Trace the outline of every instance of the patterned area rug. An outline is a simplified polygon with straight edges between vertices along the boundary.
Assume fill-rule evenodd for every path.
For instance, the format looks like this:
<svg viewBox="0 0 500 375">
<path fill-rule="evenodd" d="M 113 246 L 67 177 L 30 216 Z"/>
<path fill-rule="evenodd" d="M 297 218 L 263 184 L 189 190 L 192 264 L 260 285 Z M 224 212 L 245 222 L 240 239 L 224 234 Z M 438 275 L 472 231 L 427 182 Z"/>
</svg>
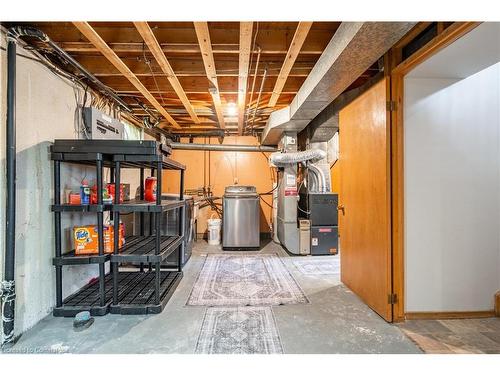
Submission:
<svg viewBox="0 0 500 375">
<path fill-rule="evenodd" d="M 337 256 L 325 256 L 327 257 L 315 258 L 311 258 L 311 257 L 299 259 L 294 260 L 294 264 L 301 273 L 305 275 L 340 275 L 340 258 Z"/>
<path fill-rule="evenodd" d="M 216 307 L 214 308 L 208 308 L 205 315 L 195 352 L 199 354 L 279 354 L 283 353 L 283 349 L 276 325 L 273 313 L 271 307 L 236 307 L 230 308 Z"/>
<path fill-rule="evenodd" d="M 280 258 L 275 255 L 241 255 L 225 254 L 223 255 L 208 255 L 190 294 L 187 305 L 220 306 L 273 305 L 309 303 L 307 298 Z"/>
</svg>

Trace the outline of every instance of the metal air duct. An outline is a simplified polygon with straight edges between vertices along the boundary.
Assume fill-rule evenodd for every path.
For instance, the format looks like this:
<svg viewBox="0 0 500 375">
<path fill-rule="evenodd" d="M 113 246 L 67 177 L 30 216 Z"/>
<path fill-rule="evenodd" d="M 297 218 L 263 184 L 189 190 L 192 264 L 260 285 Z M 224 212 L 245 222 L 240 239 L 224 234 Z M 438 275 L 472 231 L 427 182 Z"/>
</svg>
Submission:
<svg viewBox="0 0 500 375">
<path fill-rule="evenodd" d="M 332 38 L 290 105 L 271 114 L 262 135 L 262 145 L 276 145 L 285 131 L 300 132 L 329 104 L 341 94 L 365 71 L 382 56 L 385 52 L 414 26 L 416 22 L 343 22 Z"/>
</svg>

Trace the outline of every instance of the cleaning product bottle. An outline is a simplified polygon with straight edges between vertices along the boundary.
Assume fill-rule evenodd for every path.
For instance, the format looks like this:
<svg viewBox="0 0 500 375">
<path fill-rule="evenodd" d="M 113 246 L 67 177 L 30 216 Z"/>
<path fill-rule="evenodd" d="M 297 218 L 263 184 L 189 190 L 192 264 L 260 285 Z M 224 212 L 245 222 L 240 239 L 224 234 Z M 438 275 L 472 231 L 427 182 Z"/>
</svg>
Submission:
<svg viewBox="0 0 500 375">
<path fill-rule="evenodd" d="M 81 203 L 83 205 L 88 205 L 90 202 L 90 196 L 91 190 L 87 180 L 85 179 L 83 179 L 81 183 L 80 191 Z"/>
<path fill-rule="evenodd" d="M 157 181 L 156 177 L 147 177 L 145 181 L 145 194 L 144 196 L 146 201 L 150 201 L 153 202 L 156 200 L 157 188 Z"/>
</svg>

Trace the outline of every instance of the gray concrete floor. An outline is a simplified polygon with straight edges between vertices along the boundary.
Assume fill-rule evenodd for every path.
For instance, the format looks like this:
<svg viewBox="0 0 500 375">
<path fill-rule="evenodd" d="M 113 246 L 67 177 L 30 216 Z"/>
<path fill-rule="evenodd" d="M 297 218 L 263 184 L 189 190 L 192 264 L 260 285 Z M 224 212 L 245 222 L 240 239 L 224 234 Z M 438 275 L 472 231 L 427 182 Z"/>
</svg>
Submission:
<svg viewBox="0 0 500 375">
<path fill-rule="evenodd" d="M 184 269 L 184 277 L 162 314 L 143 316 L 122 316 L 109 314 L 103 317 L 96 317 L 93 326 L 82 332 L 73 332 L 72 318 L 61 318 L 47 317 L 21 336 L 10 352 L 28 353 L 193 353 L 205 312 L 205 307 L 184 306 L 207 253 L 222 253 L 220 247 L 207 245 L 206 241 L 198 241 L 195 245 L 192 257 Z M 282 256 L 288 268 L 310 300 L 311 304 L 276 306 L 273 309 L 285 353 L 421 353 L 420 349 L 396 326 L 387 323 L 371 310 L 356 296 L 341 283 L 338 277 L 330 275 L 322 276 L 305 276 L 292 264 L 296 257 L 289 257 L 279 245 L 270 242 L 259 252 L 264 253 L 277 253 Z"/>
</svg>

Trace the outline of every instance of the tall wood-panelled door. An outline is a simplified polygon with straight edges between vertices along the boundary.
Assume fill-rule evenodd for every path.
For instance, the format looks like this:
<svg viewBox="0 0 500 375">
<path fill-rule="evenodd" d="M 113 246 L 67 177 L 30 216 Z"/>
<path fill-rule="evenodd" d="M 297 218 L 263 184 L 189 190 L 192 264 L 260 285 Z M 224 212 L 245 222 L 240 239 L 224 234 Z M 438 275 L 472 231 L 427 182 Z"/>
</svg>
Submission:
<svg viewBox="0 0 500 375">
<path fill-rule="evenodd" d="M 392 289 L 391 265 L 390 176 L 390 121 L 387 110 L 387 79 L 383 79 L 343 109 L 339 113 L 340 145 L 340 183 L 339 202 L 341 261 L 341 281 L 356 294 L 370 307 L 387 321 L 392 321 L 392 306 L 389 299 Z"/>
</svg>

